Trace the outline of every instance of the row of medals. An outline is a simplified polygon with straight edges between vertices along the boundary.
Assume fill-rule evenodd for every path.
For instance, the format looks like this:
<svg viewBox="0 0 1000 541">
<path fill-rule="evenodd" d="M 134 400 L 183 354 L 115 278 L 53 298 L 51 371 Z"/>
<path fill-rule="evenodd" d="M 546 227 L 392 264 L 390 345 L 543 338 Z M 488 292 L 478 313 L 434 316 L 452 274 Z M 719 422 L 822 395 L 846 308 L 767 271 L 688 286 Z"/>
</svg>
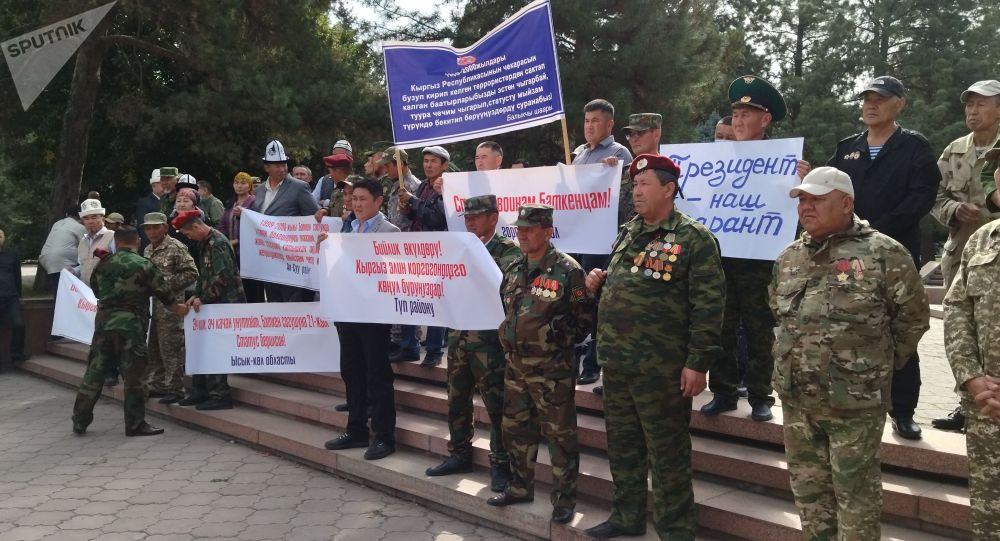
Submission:
<svg viewBox="0 0 1000 541">
<path fill-rule="evenodd" d="M 682 250 L 682 245 L 673 243 L 672 234 L 668 239 L 664 240 L 657 238 L 647 244 L 644 250 L 637 254 L 633 261 L 635 265 L 630 268 L 631 273 L 637 273 L 641 271 L 645 276 L 666 281 L 670 281 L 672 277 L 671 273 L 673 269 L 671 263 L 676 262 Z"/>
<path fill-rule="evenodd" d="M 540 296 L 547 298 L 554 298 L 557 294 L 559 287 L 558 281 L 551 279 L 544 279 L 540 277 L 537 277 L 533 280 L 531 292 L 533 295 Z"/>
</svg>

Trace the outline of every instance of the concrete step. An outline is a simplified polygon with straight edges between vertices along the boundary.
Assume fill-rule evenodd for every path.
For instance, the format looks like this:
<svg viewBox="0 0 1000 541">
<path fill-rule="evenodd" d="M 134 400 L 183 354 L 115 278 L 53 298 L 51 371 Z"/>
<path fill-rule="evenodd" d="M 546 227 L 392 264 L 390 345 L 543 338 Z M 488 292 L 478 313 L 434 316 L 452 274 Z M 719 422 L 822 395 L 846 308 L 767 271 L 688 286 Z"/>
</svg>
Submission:
<svg viewBox="0 0 1000 541">
<path fill-rule="evenodd" d="M 783 502 L 785 508 L 789 505 L 788 484 L 783 453 L 695 436 L 693 457 L 696 470 L 712 472 L 711 480 L 702 475 L 695 482 L 702 526 L 737 535 L 747 535 L 748 528 L 761 530 L 762 538 L 785 538 L 789 530 L 797 537 L 798 524 L 793 505 L 789 516 L 787 509 L 761 522 L 761 513 L 783 506 L 770 505 L 754 510 L 754 521 L 744 517 L 737 521 L 730 514 L 745 508 L 746 497 L 757 496 Z M 946 527 L 949 534 L 968 529 L 968 491 L 960 485 L 925 481 L 906 476 L 887 474 L 885 479 L 885 512 L 893 515 L 892 519 L 932 528 Z M 332 409 L 339 397 L 252 378 L 232 376 L 230 381 L 234 389 L 234 398 L 245 404 L 264 409 L 295 421 L 326 426 L 325 439 L 346 425 L 346 415 Z M 397 438 L 400 444 L 439 455 L 447 455 L 447 426 L 439 419 L 429 418 L 420 412 L 403 412 L 398 413 Z M 581 461 L 580 493 L 606 501 L 611 498 L 611 483 L 605 455 L 600 449 L 584 451 Z M 26 369 L 69 384 L 77 382 L 83 371 L 83 364 L 66 359 L 44 358 L 32 360 Z M 481 429 L 474 441 L 476 462 L 483 467 L 488 465 L 488 434 Z M 252 442 L 252 433 L 236 434 L 238 427 L 224 429 L 211 418 L 199 424 Z M 542 450 L 537 471 L 538 479 L 548 483 L 552 478 L 547 456 Z M 596 426 L 585 427 L 586 423 L 598 423 L 603 431 L 603 419 L 581 415 L 581 442 L 586 431 L 597 432 Z M 185 408 L 161 407 L 182 420 L 198 411 Z M 770 494 L 743 493 L 739 486 L 731 486 L 734 480 Z M 781 517 L 795 516 L 794 524 L 782 522 Z M 114 388 L 111 393 L 120 393 L 119 388 Z M 408 393 L 397 389 L 397 395 Z"/>
</svg>

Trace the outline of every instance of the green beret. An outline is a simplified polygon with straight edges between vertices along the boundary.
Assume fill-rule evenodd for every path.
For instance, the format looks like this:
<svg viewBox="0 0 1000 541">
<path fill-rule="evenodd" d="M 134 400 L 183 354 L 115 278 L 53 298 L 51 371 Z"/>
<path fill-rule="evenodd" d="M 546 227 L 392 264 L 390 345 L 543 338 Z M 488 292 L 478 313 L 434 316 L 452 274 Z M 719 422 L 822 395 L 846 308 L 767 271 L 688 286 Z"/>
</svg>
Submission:
<svg viewBox="0 0 1000 541">
<path fill-rule="evenodd" d="M 622 129 L 627 134 L 633 130 L 641 132 L 661 128 L 662 122 L 662 117 L 660 114 L 652 113 L 641 113 L 630 115 L 628 125 Z"/>
<path fill-rule="evenodd" d="M 752 75 L 748 75 L 736 79 L 730 84 L 728 92 L 729 100 L 733 108 L 744 107 L 752 107 L 770 113 L 772 117 L 772 122 L 777 122 L 785 118 L 787 110 L 785 102 L 779 91 L 766 80 Z"/>
<path fill-rule="evenodd" d="M 496 196 L 492 194 L 472 197 L 466 199 L 464 205 L 464 215 L 471 216 L 498 212 L 497 201 Z"/>
<path fill-rule="evenodd" d="M 551 227 L 553 224 L 553 207 L 548 205 L 538 204 L 524 204 L 520 206 L 518 218 L 514 223 L 515 226 L 522 227 L 540 226 L 545 227 Z"/>
</svg>

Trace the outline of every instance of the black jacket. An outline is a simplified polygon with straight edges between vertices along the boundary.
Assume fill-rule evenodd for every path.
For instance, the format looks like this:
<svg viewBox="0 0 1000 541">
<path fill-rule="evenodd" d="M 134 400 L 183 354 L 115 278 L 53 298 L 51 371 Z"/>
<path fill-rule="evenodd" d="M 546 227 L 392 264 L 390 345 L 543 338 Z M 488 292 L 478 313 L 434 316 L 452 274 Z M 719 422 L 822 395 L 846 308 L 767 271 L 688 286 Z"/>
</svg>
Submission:
<svg viewBox="0 0 1000 541">
<path fill-rule="evenodd" d="M 21 297 L 22 291 L 22 280 L 20 261 L 17 251 L 11 247 L 5 246 L 0 252 L 0 297 Z"/>
<path fill-rule="evenodd" d="M 160 199 L 151 192 L 145 196 L 137 200 L 135 206 L 135 215 L 134 217 L 136 226 L 141 239 L 141 247 L 139 253 L 141 254 L 143 250 L 148 243 L 148 239 L 145 234 L 144 230 L 141 225 L 144 220 L 145 214 L 153 212 L 160 212 L 161 208 Z"/>
<path fill-rule="evenodd" d="M 868 131 L 848 137 L 839 142 L 836 151 L 826 164 L 846 172 L 851 177 L 855 195 L 855 213 L 876 229 L 904 245 L 919 265 L 920 232 L 919 221 L 932 209 L 942 175 L 936 164 L 936 156 L 926 138 L 918 132 L 897 127 L 896 132 L 888 139 L 874 160 L 869 159 Z"/>
<path fill-rule="evenodd" d="M 433 190 L 429 182 L 425 180 L 419 186 L 410 201 L 407 215 L 413 222 L 410 231 L 447 231 L 447 224 L 442 195 Z M 429 191 L 431 193 L 426 202 L 419 197 Z"/>
</svg>

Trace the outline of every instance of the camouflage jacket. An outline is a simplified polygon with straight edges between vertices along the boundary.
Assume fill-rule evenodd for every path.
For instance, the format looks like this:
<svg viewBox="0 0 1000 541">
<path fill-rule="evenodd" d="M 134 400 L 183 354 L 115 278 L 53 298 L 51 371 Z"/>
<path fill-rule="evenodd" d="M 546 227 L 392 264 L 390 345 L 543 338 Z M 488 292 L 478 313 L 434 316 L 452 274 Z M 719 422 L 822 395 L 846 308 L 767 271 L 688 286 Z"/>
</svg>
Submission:
<svg viewBox="0 0 1000 541">
<path fill-rule="evenodd" d="M 343 218 L 345 202 L 345 195 L 343 187 L 335 185 L 331 193 L 328 206 L 327 205 L 328 216 L 336 218 Z"/>
<path fill-rule="evenodd" d="M 597 326 L 598 360 L 606 369 L 677 376 L 684 367 L 704 373 L 711 367 L 720 352 L 720 334 L 725 304 L 725 282 L 716 240 L 707 228 L 675 209 L 667 218 L 656 224 L 648 225 L 638 216 L 623 226 L 613 247 L 606 280 L 600 291 Z"/>
<path fill-rule="evenodd" d="M 593 296 L 586 290 L 584 272 L 577 262 L 551 245 L 535 269 L 531 270 L 526 256 L 522 254 L 506 269 L 501 286 L 501 293 L 506 316 L 499 329 L 501 343 L 506 353 L 526 357 L 546 357 L 560 361 L 571 362 L 574 345 L 586 337 L 593 325 Z"/>
<path fill-rule="evenodd" d="M 391 224 L 398 226 L 402 232 L 410 231 L 412 220 L 403 213 L 399 211 L 399 184 L 397 180 L 389 179 L 390 183 L 388 190 L 384 192 L 384 199 L 383 206 L 388 210 L 384 213 Z M 415 194 L 420 183 L 413 174 L 407 171 L 404 177 L 404 186 L 409 193 Z"/>
<path fill-rule="evenodd" d="M 618 225 L 619 227 L 632 219 L 636 214 L 632 197 L 633 191 L 633 183 L 629 175 L 629 167 L 625 167 L 622 174 L 620 192 L 618 211 Z"/>
<path fill-rule="evenodd" d="M 159 246 L 148 245 L 145 249 L 144 256 L 152 262 L 160 271 L 163 275 L 170 290 L 173 304 L 180 304 L 185 301 L 184 294 L 185 289 L 194 283 L 198 276 L 198 269 L 185 244 L 167 235 Z"/>
<path fill-rule="evenodd" d="M 244 303 L 246 299 L 234 253 L 229 240 L 220 232 L 213 229 L 209 237 L 199 243 L 200 257 L 199 267 L 200 272 L 196 285 L 196 295 L 204 304 L 237 303 Z"/>
<path fill-rule="evenodd" d="M 461 349 L 468 351 L 493 351 L 501 349 L 498 331 L 490 330 L 480 331 L 453 331 L 457 336 Z M 521 251 L 514 242 L 501 235 L 495 233 L 493 237 L 484 245 L 499 268 L 503 271 L 521 255 Z"/>
<path fill-rule="evenodd" d="M 1000 213 L 991 214 L 987 208 L 987 198 L 996 189 L 993 177 L 995 166 L 978 157 L 972 133 L 951 142 L 944 150 L 937 163 L 942 175 L 934 205 L 931 211 L 934 218 L 949 229 L 949 240 L 944 249 L 949 251 L 960 248 L 974 231 L 991 219 L 1000 218 Z M 956 210 L 961 204 L 969 202 L 979 206 L 982 218 L 979 222 L 966 224 L 958 221 L 955 217 Z M 1000 141 L 1000 132 L 996 139 L 991 146 L 996 146 Z"/>
<path fill-rule="evenodd" d="M 175 189 L 175 191 L 168 194 L 163 194 L 160 199 L 160 212 L 164 213 L 168 218 L 173 213 L 176 201 L 177 194 Z"/>
<path fill-rule="evenodd" d="M 91 282 L 93 293 L 98 299 L 98 309 L 95 321 L 96 332 L 113 330 L 145 334 L 149 319 L 149 297 L 153 296 L 165 304 L 170 304 L 173 298 L 172 293 L 162 275 L 152 262 L 127 248 L 119 248 L 115 253 L 107 256 L 97 264 Z"/>
<path fill-rule="evenodd" d="M 929 327 L 929 305 L 919 274 L 908 251 L 900 244 L 854 216 L 850 229 L 815 242 L 806 231 L 777 257 L 769 289 L 770 306 L 776 317 L 773 386 L 783 401 L 819 413 L 835 415 L 853 415 L 888 408 L 893 369 L 902 367 L 914 352 L 921 337 Z"/>
<path fill-rule="evenodd" d="M 961 267 L 944 300 L 944 327 L 946 352 L 960 390 L 965 391 L 961 386 L 971 379 L 985 375 L 1000 377 L 1000 219 L 982 227 L 972 235 L 962 255 Z"/>
</svg>

